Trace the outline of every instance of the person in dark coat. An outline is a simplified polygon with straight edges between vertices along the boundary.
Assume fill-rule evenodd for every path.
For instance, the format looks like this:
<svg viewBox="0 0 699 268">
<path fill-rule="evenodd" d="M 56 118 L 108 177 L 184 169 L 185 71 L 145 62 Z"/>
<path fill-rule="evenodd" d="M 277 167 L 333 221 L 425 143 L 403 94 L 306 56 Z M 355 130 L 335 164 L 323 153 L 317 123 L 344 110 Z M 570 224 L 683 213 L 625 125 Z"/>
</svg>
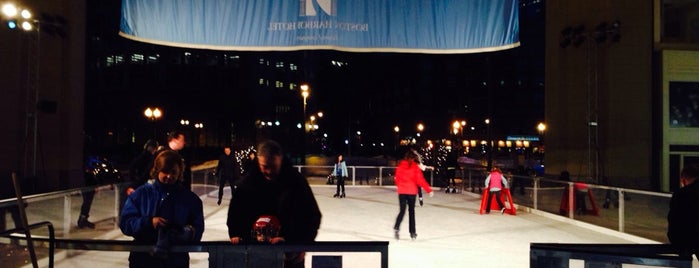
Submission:
<svg viewBox="0 0 699 268">
<path fill-rule="evenodd" d="M 674 192 L 671 198 L 667 219 L 668 223 L 667 236 L 672 246 L 676 247 L 679 251 L 681 256 L 689 257 L 693 254 L 699 254 L 699 220 L 696 216 L 695 212 L 699 204 L 699 183 L 696 182 L 699 177 L 699 166 L 693 165 L 685 167 L 681 172 L 680 177 L 681 188 Z"/>
<path fill-rule="evenodd" d="M 149 173 L 152 166 L 155 155 L 154 155 L 157 150 L 159 146 L 158 142 L 154 140 L 148 140 L 144 145 L 142 151 L 133 159 L 129 165 L 129 178 L 130 182 L 127 186 L 126 193 L 128 195 L 140 186 L 146 183 L 150 179 L 150 175 Z"/>
<path fill-rule="evenodd" d="M 182 175 L 182 179 L 180 183 L 188 189 L 191 190 L 192 179 L 191 172 L 191 164 L 188 156 L 184 149 L 186 144 L 185 136 L 183 132 L 175 130 L 168 133 L 166 145 L 160 146 L 156 152 L 156 156 L 160 152 L 164 150 L 173 150 L 177 152 L 181 155 L 184 162 L 184 170 Z"/>
<path fill-rule="evenodd" d="M 227 181 L 231 189 L 232 194 L 236 184 L 240 179 L 240 167 L 236 158 L 231 152 L 230 146 L 226 146 L 224 149 L 224 153 L 219 158 L 215 173 L 218 178 L 219 182 L 219 186 L 218 199 L 217 204 L 220 205 L 222 200 L 224 188 Z"/>
<path fill-rule="evenodd" d="M 152 183 L 147 183 L 141 186 L 128 196 L 120 217 L 119 226 L 123 234 L 134 237 L 135 242 L 155 245 L 152 252 L 131 252 L 129 258 L 129 267 L 189 267 L 189 254 L 185 252 L 169 252 L 169 246 L 173 244 L 200 241 L 204 231 L 203 203 L 199 197 L 179 183 L 184 169 L 182 158 L 177 152 L 170 150 L 165 150 L 157 154 L 151 173 Z"/>
<path fill-rule="evenodd" d="M 257 240 L 251 237 L 251 231 L 254 223 L 262 215 L 274 215 L 280 220 L 281 230 L 277 237 L 271 239 L 272 243 L 287 242 L 310 242 L 315 240 L 321 220 L 321 213 L 312 191 L 305 177 L 293 168 L 289 160 L 283 156 L 282 149 L 277 142 L 269 140 L 260 144 L 257 148 L 258 167 L 254 169 L 243 179 L 236 189 L 229 206 L 227 222 L 230 241 L 234 244 L 253 242 Z M 304 267 L 304 259 L 305 253 L 286 253 L 285 267 Z"/>
</svg>

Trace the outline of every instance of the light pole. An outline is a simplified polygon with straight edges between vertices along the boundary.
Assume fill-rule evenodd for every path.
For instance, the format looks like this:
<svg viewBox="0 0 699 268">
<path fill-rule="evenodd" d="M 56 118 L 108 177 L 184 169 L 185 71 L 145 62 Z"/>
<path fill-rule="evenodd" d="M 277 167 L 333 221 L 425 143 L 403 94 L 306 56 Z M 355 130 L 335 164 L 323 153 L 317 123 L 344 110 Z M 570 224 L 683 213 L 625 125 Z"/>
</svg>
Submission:
<svg viewBox="0 0 699 268">
<path fill-rule="evenodd" d="M 492 144 L 491 137 L 490 124 L 491 122 L 489 118 L 486 118 L 484 121 L 486 125 L 487 148 L 487 170 L 490 171 L 492 167 Z"/>
<path fill-rule="evenodd" d="M 417 136 L 416 143 L 419 147 L 420 145 L 422 133 L 423 132 L 425 127 L 424 124 L 420 123 L 418 123 L 416 129 L 417 127 L 417 131 L 416 136 Z"/>
<path fill-rule="evenodd" d="M 394 126 L 393 130 L 395 134 L 395 140 L 394 147 L 394 151 L 397 151 L 397 149 L 400 144 L 400 129 L 398 125 Z"/>
<path fill-rule="evenodd" d="M 310 94 L 310 90 L 308 85 L 306 84 L 302 84 L 300 87 L 301 91 L 300 93 L 303 99 L 303 115 L 304 121 L 306 117 L 307 99 Z"/>
<path fill-rule="evenodd" d="M 144 112 L 145 117 L 152 122 L 153 132 L 153 138 L 157 138 L 157 133 L 156 122 L 162 115 L 162 111 L 158 108 L 157 107 L 153 108 L 147 107 L 145 111 Z"/>
<path fill-rule="evenodd" d="M 540 138 L 539 145 L 540 143 L 539 149 L 539 153 L 543 156 L 542 152 L 545 152 L 544 138 L 544 134 L 546 129 L 546 124 L 542 122 L 541 122 L 537 125 L 537 129 L 539 133 Z"/>
</svg>

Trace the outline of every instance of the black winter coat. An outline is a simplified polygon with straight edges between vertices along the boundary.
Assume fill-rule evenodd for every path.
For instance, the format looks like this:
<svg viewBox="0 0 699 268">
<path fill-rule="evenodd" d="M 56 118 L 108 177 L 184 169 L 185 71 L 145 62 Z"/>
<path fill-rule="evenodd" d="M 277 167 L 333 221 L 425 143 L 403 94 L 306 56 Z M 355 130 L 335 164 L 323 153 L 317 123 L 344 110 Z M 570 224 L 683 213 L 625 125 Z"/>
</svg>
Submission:
<svg viewBox="0 0 699 268">
<path fill-rule="evenodd" d="M 258 168 L 251 170 L 249 174 L 243 178 L 232 197 L 229 207 L 227 222 L 230 237 L 240 237 L 245 242 L 254 241 L 251 237 L 251 233 L 254 222 L 262 215 L 274 215 L 280 220 L 281 226 L 280 236 L 289 242 L 310 242 L 315 240 L 321 220 L 321 213 L 312 191 L 306 179 L 291 166 L 285 158 L 280 172 L 280 176 L 274 181 L 267 180 Z"/>
</svg>

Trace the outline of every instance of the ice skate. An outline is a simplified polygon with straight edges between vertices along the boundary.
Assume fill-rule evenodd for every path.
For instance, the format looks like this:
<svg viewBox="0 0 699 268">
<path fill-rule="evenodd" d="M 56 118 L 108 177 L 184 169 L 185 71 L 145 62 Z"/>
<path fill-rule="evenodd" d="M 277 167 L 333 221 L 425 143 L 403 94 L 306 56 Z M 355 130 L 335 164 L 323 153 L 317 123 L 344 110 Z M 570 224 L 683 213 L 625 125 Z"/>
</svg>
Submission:
<svg viewBox="0 0 699 268">
<path fill-rule="evenodd" d="M 394 238 L 397 240 L 399 240 L 399 231 L 398 229 L 394 229 Z"/>
<path fill-rule="evenodd" d="M 334 198 L 338 198 L 340 196 L 339 193 L 337 193 L 333 195 Z"/>
<path fill-rule="evenodd" d="M 345 198 L 346 197 L 345 193 L 342 193 L 340 196 L 340 198 Z"/>
<path fill-rule="evenodd" d="M 412 241 L 415 241 L 417 237 L 417 234 L 415 233 L 411 233 L 410 236 Z"/>
<path fill-rule="evenodd" d="M 423 204 L 423 199 L 421 196 L 419 199 L 419 205 L 422 207 L 424 203 Z"/>
<path fill-rule="evenodd" d="M 88 228 L 93 229 L 95 228 L 95 224 L 87 220 L 88 216 L 82 215 L 80 215 L 77 224 L 79 228 Z"/>
</svg>

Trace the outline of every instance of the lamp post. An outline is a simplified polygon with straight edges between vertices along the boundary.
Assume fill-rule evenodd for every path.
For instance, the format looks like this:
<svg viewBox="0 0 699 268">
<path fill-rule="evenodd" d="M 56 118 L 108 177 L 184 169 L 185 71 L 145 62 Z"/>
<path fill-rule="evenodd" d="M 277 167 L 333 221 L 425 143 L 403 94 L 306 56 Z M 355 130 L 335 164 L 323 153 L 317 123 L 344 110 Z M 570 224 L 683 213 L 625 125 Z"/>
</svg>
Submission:
<svg viewBox="0 0 699 268">
<path fill-rule="evenodd" d="M 544 135 L 546 128 L 546 124 L 542 122 L 541 122 L 537 125 L 537 129 L 539 133 L 540 139 L 539 153 L 540 152 L 545 151 L 544 139 Z M 543 154 L 542 155 L 543 157 Z"/>
<path fill-rule="evenodd" d="M 485 118 L 484 123 L 486 124 L 486 128 L 487 148 L 487 170 L 490 171 L 492 167 L 492 148 L 493 146 L 491 138 L 490 124 L 491 122 L 489 118 Z"/>
<path fill-rule="evenodd" d="M 306 84 L 302 84 L 300 87 L 301 90 L 300 93 L 303 99 L 303 115 L 304 121 L 306 117 L 307 99 L 310 94 L 309 86 Z"/>
<path fill-rule="evenodd" d="M 397 125 L 393 127 L 393 132 L 394 130 L 395 136 L 394 151 L 397 151 L 397 149 L 400 144 L 400 129 Z"/>
<path fill-rule="evenodd" d="M 162 115 L 162 111 L 158 108 L 157 107 L 153 108 L 147 107 L 145 111 L 144 112 L 145 117 L 152 122 L 153 132 L 153 137 L 157 139 L 157 133 L 156 122 Z"/>
</svg>

